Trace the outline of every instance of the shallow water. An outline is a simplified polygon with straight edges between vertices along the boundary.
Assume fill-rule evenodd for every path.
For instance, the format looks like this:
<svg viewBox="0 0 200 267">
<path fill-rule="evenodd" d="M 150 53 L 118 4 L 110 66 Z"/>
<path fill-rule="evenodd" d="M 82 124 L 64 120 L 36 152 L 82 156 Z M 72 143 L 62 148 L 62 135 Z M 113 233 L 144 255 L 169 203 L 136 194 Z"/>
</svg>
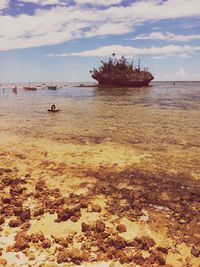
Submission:
<svg viewBox="0 0 200 267">
<path fill-rule="evenodd" d="M 199 229 L 199 212 L 200 146 L 200 126 L 199 122 L 200 108 L 200 83 L 154 83 L 150 87 L 142 88 L 118 88 L 106 89 L 94 87 L 80 88 L 69 85 L 55 91 L 40 88 L 36 91 L 24 91 L 21 84 L 16 94 L 11 90 L 12 85 L 7 85 L 5 90 L 0 89 L 0 173 L 2 194 L 8 195 L 11 190 L 11 185 L 4 183 L 10 179 L 23 178 L 21 186 L 27 190 L 19 196 L 23 203 L 23 207 L 31 208 L 31 212 L 45 206 L 45 214 L 36 218 L 32 216 L 29 234 L 42 231 L 47 238 L 62 237 L 73 235 L 73 242 L 70 246 L 80 246 L 84 233 L 80 231 L 82 222 L 95 226 L 96 220 L 104 220 L 113 232 L 119 222 L 125 224 L 127 232 L 120 235 L 126 239 L 132 239 L 138 236 L 150 236 L 156 243 L 156 247 L 170 247 L 169 253 L 165 255 L 166 263 L 176 267 L 191 266 L 198 266 L 198 259 L 191 255 L 191 245 L 197 244 Z M 10 252 L 10 246 L 14 241 L 13 237 L 19 229 L 10 228 L 6 220 L 0 242 L 3 249 L 3 255 L 10 265 L 14 263 L 18 266 L 37 266 L 42 261 L 48 262 L 54 255 L 49 256 L 50 250 L 45 251 L 31 243 L 31 249 L 36 257 L 33 261 L 21 253 Z M 60 222 L 58 228 L 56 209 L 64 207 L 56 200 L 61 200 L 63 195 L 66 207 L 75 207 L 80 200 L 85 200 L 98 205 L 102 208 L 101 212 L 91 212 L 90 204 L 87 209 L 81 209 L 80 216 L 76 222 L 70 220 Z M 45 181 L 46 187 L 35 197 L 37 181 Z M 47 111 L 52 104 L 56 105 L 60 112 L 53 114 Z M 54 214 L 48 214 L 53 202 L 56 207 Z M 56 189 L 62 194 L 54 195 L 47 189 Z M 84 242 L 93 244 L 89 236 L 89 240 L 85 235 Z M 129 247 L 131 254 L 136 252 L 134 247 Z M 96 251 L 98 237 L 94 242 Z M 100 243 L 108 241 L 100 238 Z M 56 244 L 52 239 L 52 244 L 55 248 Z M 53 259 L 56 263 L 57 254 Z M 102 266 L 108 266 L 103 261 Z"/>
<path fill-rule="evenodd" d="M 73 87 L 72 85 L 64 86 L 56 91 L 40 88 L 36 91 L 26 91 L 21 88 L 18 89 L 17 94 L 13 93 L 10 85 L 4 90 L 0 89 L 0 129 L 4 132 L 26 136 L 24 137 L 44 138 L 48 140 L 53 140 L 64 143 L 70 142 L 98 144 L 105 142 L 113 142 L 117 144 L 123 144 L 127 147 L 137 149 L 139 153 L 149 153 L 152 159 L 149 163 L 144 162 L 142 167 L 150 168 L 150 162 L 152 168 L 158 168 L 162 170 L 170 169 L 176 171 L 177 167 L 180 172 L 187 173 L 191 176 L 198 179 L 200 176 L 199 164 L 200 165 L 199 155 L 200 149 L 200 83 L 182 82 L 178 82 L 174 86 L 172 82 L 154 82 L 151 86 L 142 88 L 121 88 Z M 53 104 L 62 111 L 52 114 L 46 110 Z"/>
</svg>

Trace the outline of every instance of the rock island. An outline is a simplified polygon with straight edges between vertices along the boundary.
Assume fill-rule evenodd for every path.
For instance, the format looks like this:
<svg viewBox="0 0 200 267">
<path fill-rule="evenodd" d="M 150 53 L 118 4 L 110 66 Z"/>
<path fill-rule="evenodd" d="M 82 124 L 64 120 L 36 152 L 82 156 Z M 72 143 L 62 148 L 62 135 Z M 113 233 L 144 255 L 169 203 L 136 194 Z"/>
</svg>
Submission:
<svg viewBox="0 0 200 267">
<path fill-rule="evenodd" d="M 127 87 L 132 86 L 136 87 L 141 86 L 147 86 L 154 79 L 153 75 L 149 72 L 147 68 L 142 69 L 141 71 L 140 64 L 140 60 L 137 67 L 134 67 L 133 62 L 129 63 L 129 61 L 123 56 L 119 59 L 116 58 L 114 53 L 113 55 L 112 53 L 112 57 L 109 58 L 108 62 L 101 61 L 102 65 L 98 69 L 94 69 L 90 71 L 92 78 L 98 81 L 99 85 L 105 85 L 122 86 Z"/>
</svg>

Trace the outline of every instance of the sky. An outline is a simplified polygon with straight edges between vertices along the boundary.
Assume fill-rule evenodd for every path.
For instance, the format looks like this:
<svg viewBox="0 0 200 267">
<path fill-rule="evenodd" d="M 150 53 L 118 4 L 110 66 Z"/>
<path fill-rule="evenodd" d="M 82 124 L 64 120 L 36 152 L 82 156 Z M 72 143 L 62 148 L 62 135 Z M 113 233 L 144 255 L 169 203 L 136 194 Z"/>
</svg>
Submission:
<svg viewBox="0 0 200 267">
<path fill-rule="evenodd" d="M 136 65 L 141 58 L 141 67 L 147 67 L 158 81 L 173 80 L 200 80 L 200 0 L 72 0 L 0 0 L 0 82 L 50 81 L 65 82 L 92 81 L 89 71 L 100 64 L 101 60 L 107 60 L 114 52 L 117 57 L 125 56 Z"/>
</svg>

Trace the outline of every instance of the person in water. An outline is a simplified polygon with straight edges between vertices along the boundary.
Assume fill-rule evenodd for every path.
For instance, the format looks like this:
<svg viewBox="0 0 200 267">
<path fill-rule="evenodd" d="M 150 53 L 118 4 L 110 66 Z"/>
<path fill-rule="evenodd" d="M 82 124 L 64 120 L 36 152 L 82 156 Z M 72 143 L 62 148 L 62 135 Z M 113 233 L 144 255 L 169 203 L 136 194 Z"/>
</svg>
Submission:
<svg viewBox="0 0 200 267">
<path fill-rule="evenodd" d="M 50 112 L 58 112 L 60 110 L 55 108 L 57 107 L 53 104 L 50 109 L 47 110 Z"/>
</svg>

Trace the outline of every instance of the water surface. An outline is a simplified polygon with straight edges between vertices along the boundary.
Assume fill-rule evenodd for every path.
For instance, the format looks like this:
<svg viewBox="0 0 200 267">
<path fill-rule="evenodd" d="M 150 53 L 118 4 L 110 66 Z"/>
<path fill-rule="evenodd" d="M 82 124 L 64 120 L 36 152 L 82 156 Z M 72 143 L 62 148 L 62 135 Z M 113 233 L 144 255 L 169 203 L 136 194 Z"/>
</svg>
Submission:
<svg viewBox="0 0 200 267">
<path fill-rule="evenodd" d="M 26 91 L 21 88 L 18 89 L 17 94 L 13 93 L 10 85 L 4 90 L 0 89 L 0 129 L 6 133 L 13 133 L 26 137 L 43 138 L 65 143 L 70 142 L 99 144 L 106 141 L 113 142 L 117 144 L 123 144 L 128 147 L 138 149 L 139 153 L 149 152 L 154 161 L 154 165 L 162 169 L 170 169 L 176 171 L 177 168 L 199 179 L 200 127 L 200 83 L 196 82 L 177 82 L 174 86 L 172 82 L 154 82 L 151 86 L 142 88 L 108 88 L 63 86 L 55 91 L 40 88 L 36 91 Z M 54 103 L 61 111 L 54 114 L 48 113 L 47 109 Z"/>
</svg>

